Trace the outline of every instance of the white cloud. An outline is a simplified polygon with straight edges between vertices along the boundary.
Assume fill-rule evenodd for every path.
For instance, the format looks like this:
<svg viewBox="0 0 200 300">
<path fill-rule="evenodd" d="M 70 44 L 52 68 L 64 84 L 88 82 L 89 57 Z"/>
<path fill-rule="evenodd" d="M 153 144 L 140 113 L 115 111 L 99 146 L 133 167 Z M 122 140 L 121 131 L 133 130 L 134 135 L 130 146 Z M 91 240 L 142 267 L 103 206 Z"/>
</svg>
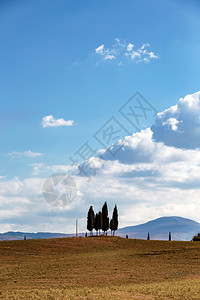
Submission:
<svg viewBox="0 0 200 300">
<path fill-rule="evenodd" d="M 140 58 L 141 57 L 141 53 L 138 51 L 132 51 L 130 55 L 132 60 L 136 59 L 137 57 Z M 128 53 L 127 55 L 129 55 Z"/>
<path fill-rule="evenodd" d="M 102 58 L 105 60 L 112 60 L 116 58 L 115 56 L 116 52 L 113 48 L 113 50 L 105 49 L 103 44 L 101 45 L 95 49 L 96 54 L 98 54 L 104 57 Z"/>
<path fill-rule="evenodd" d="M 91 194 L 95 208 L 102 198 L 107 200 L 111 204 L 118 203 L 121 213 L 120 218 L 121 222 L 121 226 L 130 225 L 146 221 L 150 219 L 166 215 L 178 215 L 200 221 L 197 211 L 198 211 L 200 190 L 200 153 L 199 149 L 190 149 L 190 143 L 196 142 L 196 135 L 192 135 L 193 141 L 189 135 L 184 136 L 184 141 L 189 143 L 189 147 L 186 149 L 165 144 L 153 139 L 153 131 L 149 128 L 118 141 L 118 143 L 100 151 L 97 158 L 90 158 L 81 165 L 85 172 L 91 176 L 91 179 L 87 185 L 83 178 L 84 184 L 79 185 L 84 198 L 90 200 Z M 171 131 L 180 133 L 179 126 L 184 127 L 184 117 L 180 121 L 175 118 L 171 118 L 171 115 L 176 113 L 180 107 L 179 103 L 157 116 L 165 116 L 166 124 L 160 123 L 160 127 L 165 126 Z M 192 98 L 187 96 L 181 100 L 181 105 L 186 105 L 188 114 L 191 114 L 189 119 L 194 116 L 193 105 L 197 108 L 199 96 L 195 93 Z M 115 151 L 120 145 L 121 149 L 115 156 L 111 155 L 109 150 Z M 196 119 L 200 118 L 200 109 L 196 114 Z M 190 127 L 196 133 L 196 122 L 194 122 L 194 128 Z M 182 108 L 179 112 L 182 116 Z M 167 136 L 165 138 L 167 142 Z"/>
<path fill-rule="evenodd" d="M 115 59 L 115 56 L 110 54 L 107 54 L 104 59 L 106 60 L 109 59 L 107 60 L 111 60 Z"/>
<path fill-rule="evenodd" d="M 99 54 L 103 55 L 103 54 L 105 50 L 104 49 L 104 45 L 103 44 L 101 45 L 95 49 L 95 52 Z"/>
<path fill-rule="evenodd" d="M 138 48 L 135 48 L 134 44 L 130 42 L 129 43 L 125 42 L 121 42 L 118 38 L 116 39 L 115 40 L 115 44 L 108 48 L 105 48 L 104 44 L 101 45 L 96 48 L 95 51 L 96 54 L 101 56 L 103 60 L 115 60 L 117 64 L 117 65 L 121 65 L 124 63 L 130 62 L 131 61 L 137 63 L 142 62 L 146 63 L 151 61 L 153 59 L 158 59 L 159 57 L 152 51 L 148 51 L 147 48 L 151 46 L 147 43 Z"/>
<path fill-rule="evenodd" d="M 158 56 L 153 53 L 155 52 L 149 52 L 149 57 L 152 58 L 158 58 Z"/>
<path fill-rule="evenodd" d="M 4 212 L 1 216 L 1 229 L 17 230 L 42 231 L 63 231 L 63 223 L 68 232 L 74 232 L 74 218 L 81 218 L 80 231 L 85 231 L 87 210 L 92 203 L 96 212 L 101 209 L 103 202 L 107 200 L 110 214 L 116 202 L 119 210 L 120 227 L 141 223 L 157 217 L 169 215 L 177 215 L 200 221 L 199 213 L 200 181 L 200 150 L 190 146 L 199 143 L 200 139 L 197 139 L 200 119 L 199 92 L 179 100 L 176 105 L 157 115 L 156 126 L 161 130 L 165 127 L 168 133 L 160 140 L 162 136 L 159 130 L 158 140 L 155 139 L 155 132 L 152 127 L 119 140 L 117 145 L 110 146 L 110 148 L 121 146 L 121 150 L 113 157 L 109 152 L 109 148 L 100 150 L 98 157 L 92 157 L 79 166 L 79 170 L 74 166 L 55 166 L 35 165 L 38 177 L 21 180 L 17 178 L 0 180 L 0 211 Z M 79 190 L 78 195 L 69 209 L 53 208 L 43 200 L 41 193 L 44 179 L 40 178 L 42 174 L 60 171 L 61 170 L 72 175 Z M 91 177 L 81 176 L 79 172 L 82 165 Z M 176 140 L 171 138 L 172 133 L 176 134 Z M 184 139 L 184 147 L 176 147 L 183 143 Z M 179 137 L 183 133 L 183 140 Z"/>
<path fill-rule="evenodd" d="M 166 125 L 170 127 L 172 130 L 177 131 L 178 130 L 178 126 L 176 126 L 180 123 L 179 122 L 177 119 L 173 118 L 168 118 L 170 119 L 166 119 L 168 120 L 162 123 L 164 124 L 161 125 Z"/>
<path fill-rule="evenodd" d="M 16 230 L 33 232 L 40 231 L 65 232 L 74 232 L 74 219 L 81 217 L 81 209 L 87 210 L 83 201 L 79 195 L 76 197 L 70 207 L 57 208 L 50 205 L 43 199 L 42 192 L 43 185 L 45 178 L 30 178 L 22 180 L 18 178 L 14 178 L 9 180 L 0 181 L 0 217 L 1 227 L 0 231 L 3 232 L 7 230 Z M 63 224 L 67 227 L 63 231 Z"/>
<path fill-rule="evenodd" d="M 133 49 L 134 45 L 130 43 L 127 45 L 127 51 L 131 51 Z"/>
<path fill-rule="evenodd" d="M 63 232 L 63 223 L 67 232 L 74 232 L 74 219 L 79 218 L 85 220 L 89 205 L 93 204 L 96 212 L 100 209 L 104 201 L 108 202 L 110 214 L 115 203 L 117 203 L 119 211 L 120 226 L 133 225 L 158 217 L 166 215 L 178 215 L 195 219 L 200 221 L 198 212 L 200 188 L 200 155 L 199 151 L 178 149 L 153 141 L 151 129 L 143 131 L 121 140 L 122 149 L 118 154 L 115 159 L 110 160 L 105 149 L 103 154 L 104 160 L 98 158 L 91 158 L 85 163 L 90 171 L 90 180 L 86 177 L 80 177 L 74 166 L 72 170 L 70 166 L 50 166 L 40 165 L 40 173 L 36 174 L 40 177 L 42 172 L 48 172 L 50 176 L 52 172 L 65 171 L 72 174 L 79 190 L 78 196 L 68 210 L 55 208 L 46 203 L 41 194 L 44 179 L 39 177 L 22 180 L 16 178 L 9 180 L 0 181 L 0 208 L 5 214 L 1 216 L 1 230 L 3 231 L 10 224 L 9 230 L 48 231 Z M 83 222 L 79 229 L 85 232 L 85 225 L 87 221 Z M 96 177 L 92 172 L 92 168 L 96 168 Z"/>
<path fill-rule="evenodd" d="M 58 119 L 54 119 L 53 115 L 49 115 L 44 117 L 43 116 L 41 124 L 43 128 L 49 127 L 53 127 L 68 126 L 73 126 L 74 120 L 67 120 L 67 121 L 62 118 Z"/>
<path fill-rule="evenodd" d="M 32 175 L 39 175 L 41 171 L 41 169 L 45 166 L 44 163 L 36 163 L 29 165 L 34 168 L 33 169 Z"/>
<path fill-rule="evenodd" d="M 52 174 L 53 173 L 57 173 L 59 172 L 66 173 L 73 170 L 73 167 L 68 165 L 52 165 L 48 166 L 41 162 L 39 163 L 35 163 L 28 165 L 31 166 L 33 168 L 32 175 L 35 176 L 43 174 L 43 175 L 47 176 Z"/>
<path fill-rule="evenodd" d="M 169 146 L 173 146 L 179 148 L 191 149 L 200 148 L 200 92 L 196 92 L 198 93 L 188 95 L 180 99 L 177 104 L 162 112 L 158 114 L 156 120 L 155 124 L 151 128 L 153 132 L 153 138 L 158 142 L 162 142 Z"/>
<path fill-rule="evenodd" d="M 146 48 L 150 46 L 149 44 L 143 44 L 142 46 L 137 49 L 134 50 L 133 47 L 131 49 L 127 47 L 127 51 L 129 51 L 125 53 L 125 55 L 130 56 L 132 60 L 133 60 L 137 63 L 142 62 L 148 62 L 152 59 L 156 59 L 159 57 L 153 53 L 155 52 L 149 51 Z"/>
<path fill-rule="evenodd" d="M 143 44 L 141 47 L 141 50 L 145 49 L 145 48 L 150 46 L 150 44 L 149 43 L 145 43 L 147 44 Z"/>
<path fill-rule="evenodd" d="M 44 155 L 43 153 L 38 153 L 30 151 L 32 150 L 28 150 L 23 152 L 18 152 L 16 151 L 8 153 L 7 156 L 9 156 L 13 158 L 17 158 L 26 157 L 33 158 L 38 157 Z"/>
</svg>

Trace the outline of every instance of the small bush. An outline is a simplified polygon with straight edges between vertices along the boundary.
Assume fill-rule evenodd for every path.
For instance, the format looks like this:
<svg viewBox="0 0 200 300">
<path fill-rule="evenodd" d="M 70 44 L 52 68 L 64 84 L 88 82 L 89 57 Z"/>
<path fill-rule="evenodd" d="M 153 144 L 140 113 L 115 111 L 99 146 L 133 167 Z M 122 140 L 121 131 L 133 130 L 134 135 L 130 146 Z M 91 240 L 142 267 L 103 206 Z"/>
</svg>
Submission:
<svg viewBox="0 0 200 300">
<path fill-rule="evenodd" d="M 200 241 L 200 233 L 199 233 L 193 237 L 192 240 L 193 241 Z"/>
</svg>

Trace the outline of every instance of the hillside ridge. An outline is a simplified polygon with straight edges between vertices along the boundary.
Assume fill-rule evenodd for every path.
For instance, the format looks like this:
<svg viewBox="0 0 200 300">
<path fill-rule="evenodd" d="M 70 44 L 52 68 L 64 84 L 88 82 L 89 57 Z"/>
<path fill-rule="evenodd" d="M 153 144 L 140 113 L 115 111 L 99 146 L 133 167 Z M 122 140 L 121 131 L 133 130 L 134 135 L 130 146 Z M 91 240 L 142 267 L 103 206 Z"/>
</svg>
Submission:
<svg viewBox="0 0 200 300">
<path fill-rule="evenodd" d="M 127 234 L 129 238 L 146 239 L 148 232 L 150 232 L 151 239 L 166 240 L 168 239 L 168 233 L 172 231 L 172 240 L 191 240 L 194 235 L 200 232 L 200 223 L 190 219 L 177 216 L 163 216 L 165 217 L 160 217 L 142 224 L 124 227 L 117 230 L 116 235 L 124 238 Z M 55 233 L 47 232 L 38 232 L 34 233 L 17 231 L 9 231 L 5 233 L 0 233 L 0 240 L 23 240 L 25 235 L 27 239 L 44 239 L 55 238 L 72 237 L 76 234 Z M 84 236 L 86 233 L 79 233 L 79 236 Z"/>
</svg>

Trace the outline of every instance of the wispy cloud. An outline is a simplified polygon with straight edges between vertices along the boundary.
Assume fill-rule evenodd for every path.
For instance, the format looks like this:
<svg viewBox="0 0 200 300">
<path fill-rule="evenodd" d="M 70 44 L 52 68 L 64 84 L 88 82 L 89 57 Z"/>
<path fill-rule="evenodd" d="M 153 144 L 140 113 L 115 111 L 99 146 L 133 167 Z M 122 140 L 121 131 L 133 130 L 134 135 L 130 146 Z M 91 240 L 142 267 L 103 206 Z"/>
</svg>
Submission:
<svg viewBox="0 0 200 300">
<path fill-rule="evenodd" d="M 52 165 L 48 166 L 41 162 L 38 163 L 35 163 L 28 165 L 33 168 L 32 174 L 33 176 L 40 175 L 47 175 L 53 172 L 54 173 L 62 172 L 66 173 L 70 171 L 68 170 L 72 170 L 76 168 L 69 165 Z"/>
<path fill-rule="evenodd" d="M 102 55 L 105 53 L 104 45 L 103 44 L 101 45 L 95 49 L 95 52 Z"/>
<path fill-rule="evenodd" d="M 134 46 L 133 44 L 129 43 L 127 47 L 127 51 L 132 51 L 132 50 Z"/>
<path fill-rule="evenodd" d="M 54 115 L 49 115 L 44 117 L 43 116 L 41 124 L 43 128 L 49 127 L 53 127 L 68 126 L 73 126 L 74 120 L 67 120 L 67 121 L 62 118 L 58 119 L 56 119 L 52 116 Z"/>
<path fill-rule="evenodd" d="M 104 44 L 101 45 L 95 49 L 96 54 L 98 54 L 102 56 L 103 56 L 104 60 L 112 60 L 116 58 L 116 51 L 115 53 L 114 49 L 108 50 L 110 49 L 105 49 Z"/>
<path fill-rule="evenodd" d="M 28 150 L 23 152 L 18 152 L 16 151 L 8 153 L 7 156 L 9 156 L 13 158 L 17 158 L 26 157 L 33 158 L 38 157 L 44 155 L 43 153 L 37 153 L 30 151 L 32 150 Z"/>
<path fill-rule="evenodd" d="M 148 63 L 149 62 L 153 59 L 157 59 L 160 57 L 151 50 L 149 49 L 150 45 L 151 44 L 145 43 L 147 44 L 142 44 L 141 46 L 136 48 L 134 44 L 130 42 L 122 42 L 117 38 L 112 46 L 108 48 L 106 48 L 104 44 L 102 44 L 95 49 L 95 51 L 96 55 L 100 56 L 103 60 L 114 60 L 119 64 L 121 64 L 129 62 L 139 63 L 140 62 Z"/>
</svg>

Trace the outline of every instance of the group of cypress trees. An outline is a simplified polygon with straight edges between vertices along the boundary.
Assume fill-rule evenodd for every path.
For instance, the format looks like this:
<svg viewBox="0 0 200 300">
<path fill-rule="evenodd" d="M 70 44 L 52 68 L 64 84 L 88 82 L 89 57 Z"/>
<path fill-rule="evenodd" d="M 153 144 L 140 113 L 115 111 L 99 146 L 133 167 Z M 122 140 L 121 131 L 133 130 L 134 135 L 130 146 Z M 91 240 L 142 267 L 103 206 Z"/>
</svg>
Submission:
<svg viewBox="0 0 200 300">
<path fill-rule="evenodd" d="M 118 212 L 116 204 L 113 211 L 112 219 L 110 221 L 108 215 L 108 210 L 107 203 L 105 202 L 102 208 L 102 210 L 95 214 L 93 208 L 93 206 L 90 206 L 87 217 L 87 228 L 91 235 L 92 235 L 93 231 L 93 229 L 95 229 L 98 236 L 98 231 L 100 236 L 101 229 L 107 236 L 107 232 L 110 228 L 112 234 L 114 235 L 116 230 L 118 229 Z"/>
</svg>

